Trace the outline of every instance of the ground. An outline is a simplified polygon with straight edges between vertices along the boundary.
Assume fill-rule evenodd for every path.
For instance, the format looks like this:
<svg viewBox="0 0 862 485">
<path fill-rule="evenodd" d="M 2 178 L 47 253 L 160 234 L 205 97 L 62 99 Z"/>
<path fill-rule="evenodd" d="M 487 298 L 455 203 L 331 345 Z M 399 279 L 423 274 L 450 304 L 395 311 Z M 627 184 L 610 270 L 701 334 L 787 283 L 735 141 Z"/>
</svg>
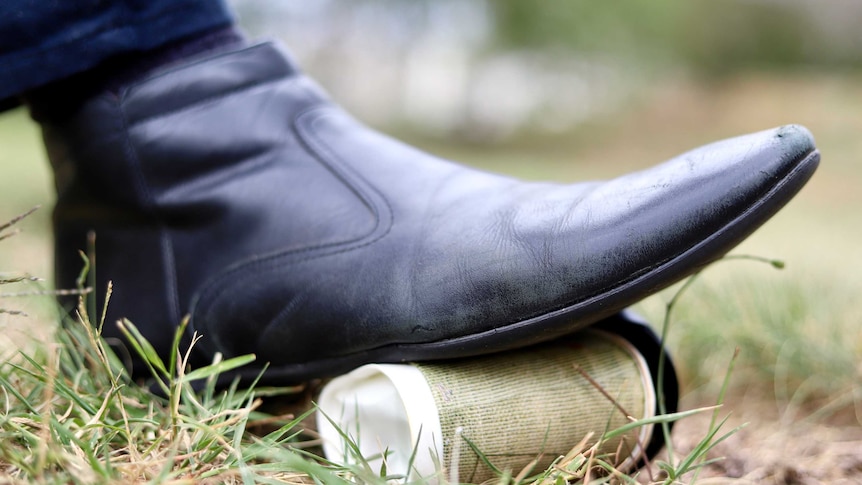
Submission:
<svg viewBox="0 0 862 485">
<path fill-rule="evenodd" d="M 773 484 L 778 485 L 855 484 L 862 483 L 862 429 L 853 416 L 845 416 L 828 421 L 808 420 L 803 417 L 781 416 L 774 403 L 763 399 L 746 400 L 741 397 L 733 397 L 725 409 L 737 408 L 738 415 L 733 415 L 725 428 L 729 430 L 747 422 L 745 427 L 717 446 L 709 457 L 719 459 L 700 472 L 698 483 L 721 484 Z M 674 441 L 678 449 L 683 452 L 693 448 L 703 436 L 709 424 L 710 416 L 705 414 L 684 420 L 674 429 Z"/>
</svg>

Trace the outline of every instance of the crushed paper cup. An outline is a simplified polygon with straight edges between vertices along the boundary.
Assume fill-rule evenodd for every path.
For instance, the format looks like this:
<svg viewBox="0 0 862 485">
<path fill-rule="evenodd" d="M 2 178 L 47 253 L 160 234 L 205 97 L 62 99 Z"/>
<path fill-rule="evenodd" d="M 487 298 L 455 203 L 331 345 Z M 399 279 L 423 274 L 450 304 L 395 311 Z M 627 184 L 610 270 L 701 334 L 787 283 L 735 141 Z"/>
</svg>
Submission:
<svg viewBox="0 0 862 485">
<path fill-rule="evenodd" d="M 656 394 L 650 370 L 641 354 L 627 340 L 609 333 L 590 330 L 562 339 L 527 348 L 480 357 L 422 364 L 369 364 L 333 380 L 324 387 L 319 398 L 317 423 L 326 457 L 333 462 L 349 465 L 361 462 L 349 441 L 358 446 L 359 454 L 377 474 L 385 466 L 387 476 L 432 480 L 446 476 L 451 482 L 480 482 L 496 476 L 475 450 L 480 451 L 495 468 L 516 474 L 536 459 L 535 474 L 569 452 L 588 435 L 592 435 L 584 452 L 606 433 L 636 419 L 654 417 L 656 409 Z M 643 458 L 654 429 L 648 425 L 601 443 L 595 453 L 624 470 Z"/>
</svg>

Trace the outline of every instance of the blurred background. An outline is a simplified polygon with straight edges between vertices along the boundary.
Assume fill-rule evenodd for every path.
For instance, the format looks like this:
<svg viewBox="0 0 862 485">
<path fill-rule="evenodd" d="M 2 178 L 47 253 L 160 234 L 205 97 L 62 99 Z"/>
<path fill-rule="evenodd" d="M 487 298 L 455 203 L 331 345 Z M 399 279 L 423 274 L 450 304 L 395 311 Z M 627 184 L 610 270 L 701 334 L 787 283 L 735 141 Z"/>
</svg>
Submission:
<svg viewBox="0 0 862 485">
<path fill-rule="evenodd" d="M 470 0 L 232 0 L 241 25 L 255 37 L 281 38 L 308 72 L 360 119 L 426 150 L 482 168 L 526 178 L 571 181 L 610 177 L 651 165 L 710 141 L 789 123 L 801 123 L 813 131 L 823 156 L 822 167 L 800 195 L 734 253 L 781 259 L 787 264 L 783 271 L 748 261 L 722 262 L 708 269 L 674 312 L 669 344 L 680 368 L 688 403 L 713 401 L 735 348 L 740 349 L 729 398 L 743 417 L 752 408 L 761 419 L 812 420 L 820 425 L 859 427 L 862 418 L 862 266 L 858 242 L 862 231 L 862 166 L 862 3 L 855 0 L 715 0 L 707 2 Z M 21 110 L 0 116 L 0 221 L 40 203 L 44 208 L 22 225 L 23 233 L 0 244 L 0 270 L 50 276 L 50 236 L 51 178 L 35 127 Z M 637 305 L 639 310 L 660 326 L 672 289 Z M 0 315 L 6 339 L 39 318 Z M 30 304 L 19 298 L 0 300 L 6 308 Z"/>
</svg>

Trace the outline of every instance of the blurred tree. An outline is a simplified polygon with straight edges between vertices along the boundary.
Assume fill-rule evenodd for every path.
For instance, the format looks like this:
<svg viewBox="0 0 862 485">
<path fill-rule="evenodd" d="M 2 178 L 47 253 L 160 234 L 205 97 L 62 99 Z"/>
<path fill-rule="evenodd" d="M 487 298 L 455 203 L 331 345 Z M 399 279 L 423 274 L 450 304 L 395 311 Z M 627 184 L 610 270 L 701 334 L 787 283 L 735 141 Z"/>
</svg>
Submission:
<svg viewBox="0 0 862 485">
<path fill-rule="evenodd" d="M 645 0 L 619 0 L 612 2 L 599 2 L 588 0 L 546 1 L 501 0 L 489 3 L 496 16 L 498 40 L 502 47 L 528 47 L 541 48 L 555 45 L 592 53 L 623 55 L 641 55 L 650 51 L 657 53 L 668 51 L 661 47 L 673 41 L 675 27 L 690 9 L 689 2 L 660 2 Z"/>
<path fill-rule="evenodd" d="M 370 36 L 380 35 L 381 28 L 406 49 L 426 34 L 432 24 L 437 31 L 445 31 L 446 16 L 463 37 L 463 19 L 450 18 L 464 11 L 488 12 L 491 26 L 476 25 L 477 36 L 490 35 L 491 45 L 501 49 L 558 49 L 583 55 L 609 57 L 645 65 L 681 64 L 709 75 L 729 73 L 754 67 L 787 68 L 798 66 L 862 67 L 862 0 L 711 0 L 707 1 L 629 0 L 320 0 L 310 3 L 303 0 L 230 0 L 238 9 L 246 26 L 268 26 L 265 30 L 277 30 L 277 24 L 288 30 L 302 29 L 304 38 L 311 32 L 325 44 L 336 42 L 347 31 L 365 32 Z"/>
<path fill-rule="evenodd" d="M 559 132 L 626 104 L 627 97 L 646 83 L 661 82 L 683 70 L 709 81 L 753 69 L 862 68 L 862 2 L 858 0 L 323 0 L 229 0 L 237 9 L 241 22 L 255 36 L 274 36 L 284 39 L 304 67 L 347 107 L 373 123 L 415 127 L 432 134 L 454 134 L 465 139 L 483 141 L 501 139 L 526 127 Z"/>
<path fill-rule="evenodd" d="M 862 2 L 838 0 L 827 2 L 820 0 L 735 0 L 691 1 L 621 0 L 600 2 L 593 0 L 543 1 L 499 0 L 488 4 L 495 15 L 497 42 L 502 47 L 526 46 L 535 48 L 562 47 L 584 53 L 617 57 L 647 64 L 675 62 L 689 66 L 692 70 L 710 75 L 725 74 L 754 67 L 779 68 L 809 66 L 862 67 L 862 34 L 857 27 L 862 19 Z"/>
<path fill-rule="evenodd" d="M 699 8 L 692 12 L 677 28 L 676 50 L 681 59 L 689 65 L 708 74 L 725 74 L 743 69 L 789 67 L 809 64 L 818 60 L 810 57 L 805 46 L 823 44 L 826 40 L 815 31 L 801 8 L 792 4 L 766 3 L 735 0 L 715 2 L 699 2 Z"/>
</svg>

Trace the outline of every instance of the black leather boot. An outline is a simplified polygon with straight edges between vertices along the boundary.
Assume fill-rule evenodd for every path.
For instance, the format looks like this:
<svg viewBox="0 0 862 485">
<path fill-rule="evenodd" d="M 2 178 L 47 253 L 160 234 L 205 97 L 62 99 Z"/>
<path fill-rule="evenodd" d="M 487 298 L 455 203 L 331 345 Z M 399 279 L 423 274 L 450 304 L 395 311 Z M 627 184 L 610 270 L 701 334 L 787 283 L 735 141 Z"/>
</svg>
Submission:
<svg viewBox="0 0 862 485">
<path fill-rule="evenodd" d="M 367 362 L 443 359 L 505 350 L 547 340 L 591 324 L 675 282 L 723 255 L 782 207 L 812 175 L 820 158 L 806 129 L 791 125 L 705 146 L 653 168 L 608 181 L 567 185 L 523 182 L 466 168 L 425 154 L 371 131 L 331 103 L 313 81 L 301 74 L 278 45 L 265 43 L 175 67 L 125 89 L 120 96 L 107 93 L 89 100 L 70 121 L 44 125 L 44 136 L 57 176 L 59 197 L 55 213 L 58 287 L 72 286 L 81 266 L 77 251 L 85 247 L 87 231 L 96 231 L 98 293 L 109 279 L 115 283 L 108 321 L 128 316 L 162 354 L 167 354 L 174 330 L 184 315 L 191 314 L 191 329 L 204 337 L 197 347 L 200 358 L 256 353 L 256 367 L 269 362 L 268 381 L 287 382 L 340 373 Z"/>
</svg>

